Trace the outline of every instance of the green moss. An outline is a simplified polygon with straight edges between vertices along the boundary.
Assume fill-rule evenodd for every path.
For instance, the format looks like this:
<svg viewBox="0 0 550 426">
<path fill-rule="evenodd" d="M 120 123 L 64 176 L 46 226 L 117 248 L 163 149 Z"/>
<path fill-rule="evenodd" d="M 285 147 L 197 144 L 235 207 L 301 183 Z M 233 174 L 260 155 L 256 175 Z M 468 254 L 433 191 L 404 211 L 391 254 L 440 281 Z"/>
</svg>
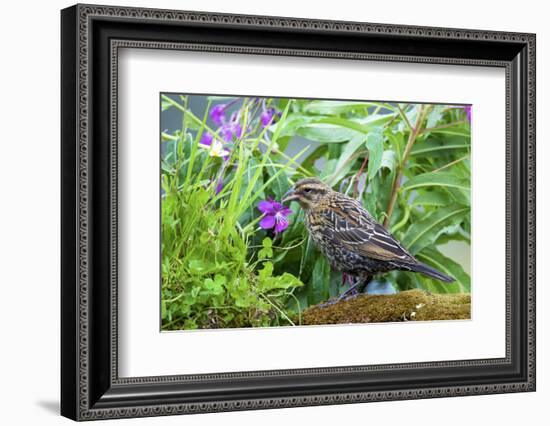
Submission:
<svg viewBox="0 0 550 426">
<path fill-rule="evenodd" d="M 342 301 L 326 306 L 317 305 L 309 308 L 303 312 L 302 324 L 307 325 L 336 324 L 380 322 L 413 321 L 470 319 L 470 305 L 471 301 L 470 294 L 431 294 L 421 290 L 411 290 L 392 295 L 361 295 L 351 299 Z"/>
</svg>

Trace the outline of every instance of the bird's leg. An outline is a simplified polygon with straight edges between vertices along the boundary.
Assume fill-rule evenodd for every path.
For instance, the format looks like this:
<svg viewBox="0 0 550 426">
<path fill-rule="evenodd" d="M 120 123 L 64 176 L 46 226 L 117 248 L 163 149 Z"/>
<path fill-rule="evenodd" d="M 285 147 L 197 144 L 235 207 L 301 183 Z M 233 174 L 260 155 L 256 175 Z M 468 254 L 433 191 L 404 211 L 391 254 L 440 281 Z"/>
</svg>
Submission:
<svg viewBox="0 0 550 426">
<path fill-rule="evenodd" d="M 350 284 L 354 283 L 354 279 L 352 275 L 348 274 L 345 272 L 343 272 L 342 275 L 342 286 L 346 285 L 349 281 Z"/>
<path fill-rule="evenodd" d="M 352 284 L 349 289 L 348 289 L 338 297 L 335 299 L 330 300 L 324 303 L 319 305 L 319 307 L 325 307 L 330 306 L 338 302 L 354 297 L 363 291 L 363 290 L 370 280 L 372 278 L 369 276 L 365 276 L 363 277 L 359 277 L 354 283 L 352 280 Z M 346 281 L 353 279 L 351 275 L 347 274 L 345 276 Z"/>
<path fill-rule="evenodd" d="M 356 280 L 354 284 L 350 286 L 350 288 L 340 295 L 336 300 L 336 302 L 347 299 L 350 297 L 355 296 L 361 292 L 369 281 L 369 277 L 368 276 L 366 277 L 360 277 Z M 361 291 L 356 291 L 359 290 Z"/>
</svg>

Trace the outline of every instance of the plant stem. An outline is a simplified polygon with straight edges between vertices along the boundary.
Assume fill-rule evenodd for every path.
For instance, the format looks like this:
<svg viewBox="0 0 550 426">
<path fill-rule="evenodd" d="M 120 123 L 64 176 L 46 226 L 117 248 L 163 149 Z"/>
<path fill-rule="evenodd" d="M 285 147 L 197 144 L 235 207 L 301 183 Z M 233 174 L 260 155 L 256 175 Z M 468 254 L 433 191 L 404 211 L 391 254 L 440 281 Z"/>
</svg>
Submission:
<svg viewBox="0 0 550 426">
<path fill-rule="evenodd" d="M 392 228 L 391 232 L 394 233 L 402 227 L 408 222 L 410 215 L 410 209 L 408 205 L 405 207 L 405 211 L 402 219 Z"/>
<path fill-rule="evenodd" d="M 184 136 L 187 132 L 187 126 L 186 113 L 185 111 L 182 115 L 182 133 Z M 181 97 L 183 104 L 184 109 L 187 110 L 188 100 L 187 96 L 183 97 Z"/>
<path fill-rule="evenodd" d="M 292 326 L 293 326 L 297 325 L 290 319 L 286 313 L 275 304 L 266 296 L 260 293 L 259 294 L 259 295 L 275 308 Z"/>
<path fill-rule="evenodd" d="M 398 103 L 398 110 L 399 114 L 403 119 L 407 126 L 410 132 L 413 132 L 413 129 L 404 111 L 400 105 Z"/>
<path fill-rule="evenodd" d="M 303 175 L 308 176 L 312 176 L 311 172 L 310 172 L 302 167 L 296 160 L 290 157 L 283 152 L 273 146 L 271 146 L 270 151 L 278 155 L 280 155 L 285 159 L 291 164 L 295 165 L 297 170 L 299 170 Z M 268 147 L 270 147 L 270 143 L 266 142 L 263 138 L 259 141 L 264 145 Z M 311 146 L 306 147 L 309 149 L 310 147 Z"/>
<path fill-rule="evenodd" d="M 336 183 L 333 181 L 344 168 L 348 166 L 350 162 L 355 162 L 359 157 L 365 153 L 365 151 L 359 151 L 354 154 L 347 159 L 331 176 L 326 179 L 327 183 L 331 186 Z M 368 150 L 367 153 L 368 155 Z"/>
<path fill-rule="evenodd" d="M 402 159 L 401 163 L 399 164 L 395 179 L 393 183 L 392 190 L 386 211 L 386 215 L 383 224 L 386 229 L 389 224 L 397 198 L 398 193 L 401 183 L 405 166 L 415 141 L 421 130 L 422 123 L 428 109 L 423 105 L 421 105 L 417 114 L 417 118 L 414 126 L 411 130 L 409 136 Z"/>
<path fill-rule="evenodd" d="M 300 303 L 296 296 L 292 293 L 294 292 L 290 292 L 289 295 L 290 296 L 295 300 L 297 306 L 298 312 L 298 325 L 301 325 L 302 323 L 302 311 L 300 305 Z"/>
<path fill-rule="evenodd" d="M 355 177 L 354 194 L 355 198 L 357 198 L 359 194 L 359 182 L 360 178 L 364 171 L 364 170 L 368 163 L 369 155 L 367 154 L 364 159 L 356 176 Z"/>
<path fill-rule="evenodd" d="M 162 99 L 170 103 L 182 112 L 187 115 L 194 121 L 211 134 L 213 138 L 225 144 L 225 140 L 222 137 L 218 135 L 218 132 L 214 130 L 207 125 L 205 119 L 204 122 L 200 119 L 188 109 L 185 108 L 177 102 L 165 95 L 162 95 Z M 171 136 L 163 132 L 163 137 L 168 138 Z M 206 111 L 208 112 L 209 106 Z"/>
</svg>

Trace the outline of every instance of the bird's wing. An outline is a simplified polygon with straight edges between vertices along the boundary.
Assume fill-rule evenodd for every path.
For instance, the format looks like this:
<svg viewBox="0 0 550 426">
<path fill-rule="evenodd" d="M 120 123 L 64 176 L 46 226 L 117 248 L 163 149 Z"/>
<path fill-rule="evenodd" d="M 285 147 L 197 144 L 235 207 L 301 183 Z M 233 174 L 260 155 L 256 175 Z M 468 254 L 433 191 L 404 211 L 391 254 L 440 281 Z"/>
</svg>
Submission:
<svg viewBox="0 0 550 426">
<path fill-rule="evenodd" d="M 378 224 L 362 206 L 354 200 L 350 199 L 332 205 L 332 209 L 326 208 L 319 212 L 320 216 L 327 226 L 323 227 L 325 233 L 330 232 L 332 238 L 340 243 L 349 250 L 363 256 L 384 261 L 391 261 L 416 262 L 414 258 L 382 225 Z"/>
</svg>

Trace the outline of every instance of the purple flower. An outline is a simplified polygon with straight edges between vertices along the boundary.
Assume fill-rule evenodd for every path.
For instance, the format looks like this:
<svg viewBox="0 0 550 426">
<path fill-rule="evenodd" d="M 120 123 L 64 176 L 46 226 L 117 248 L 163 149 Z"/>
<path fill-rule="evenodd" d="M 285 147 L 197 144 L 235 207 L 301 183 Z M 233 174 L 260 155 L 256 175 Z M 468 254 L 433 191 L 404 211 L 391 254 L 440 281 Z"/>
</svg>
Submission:
<svg viewBox="0 0 550 426">
<path fill-rule="evenodd" d="M 239 123 L 235 123 L 233 127 L 233 131 L 236 138 L 241 138 L 242 134 L 242 127 Z"/>
<path fill-rule="evenodd" d="M 228 124 L 221 127 L 220 128 L 220 134 L 224 140 L 228 142 L 232 141 L 233 133 L 232 126 Z"/>
<path fill-rule="evenodd" d="M 260 120 L 262 127 L 265 127 L 273 123 L 275 120 L 280 114 L 273 108 L 268 108 L 263 110 L 262 114 L 260 116 Z"/>
<path fill-rule="evenodd" d="M 213 135 L 208 132 L 207 132 L 203 134 L 199 142 L 201 144 L 206 146 L 210 146 L 213 140 Z"/>
<path fill-rule="evenodd" d="M 223 139 L 228 142 L 231 142 L 234 136 L 239 139 L 242 135 L 242 128 L 240 124 L 235 122 L 231 122 L 233 123 L 227 123 L 220 127 L 220 133 Z"/>
<path fill-rule="evenodd" d="M 223 180 L 221 179 L 219 179 L 216 186 L 215 190 L 215 194 L 217 195 L 222 191 L 223 187 Z"/>
<path fill-rule="evenodd" d="M 210 117 L 213 122 L 217 125 L 220 126 L 225 120 L 225 109 L 227 105 L 225 104 L 218 104 L 213 107 L 210 112 Z"/>
<path fill-rule="evenodd" d="M 268 109 L 263 111 L 261 115 L 260 114 L 260 119 L 262 127 L 264 127 L 268 126 L 271 122 L 273 118 L 273 113 L 274 113 L 272 108 L 270 108 Z"/>
<path fill-rule="evenodd" d="M 287 216 L 291 214 L 292 210 L 269 197 L 268 200 L 261 201 L 258 205 L 258 209 L 264 214 L 259 224 L 262 229 L 273 229 L 276 234 L 284 231 L 288 226 Z"/>
<path fill-rule="evenodd" d="M 468 121 L 471 122 L 471 112 L 472 106 L 470 105 L 464 107 L 464 110 L 466 114 Z"/>
</svg>

